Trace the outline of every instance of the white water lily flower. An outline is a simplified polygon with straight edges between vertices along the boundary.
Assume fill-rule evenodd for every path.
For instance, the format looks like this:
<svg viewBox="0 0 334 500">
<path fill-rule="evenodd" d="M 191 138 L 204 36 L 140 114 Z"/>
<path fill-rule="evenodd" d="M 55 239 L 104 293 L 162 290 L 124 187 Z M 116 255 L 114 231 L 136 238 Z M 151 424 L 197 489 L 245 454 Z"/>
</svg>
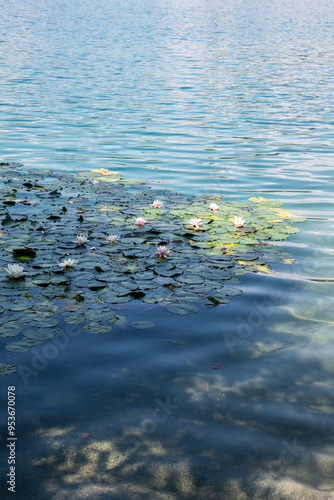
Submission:
<svg viewBox="0 0 334 500">
<path fill-rule="evenodd" d="M 87 237 L 83 235 L 79 235 L 78 237 L 77 235 L 77 239 L 73 241 L 75 243 L 79 245 L 84 245 L 88 242 L 88 238 Z"/>
<path fill-rule="evenodd" d="M 122 238 L 118 235 L 114 234 L 113 235 L 109 235 L 107 238 L 106 242 L 113 243 L 118 241 Z"/>
<path fill-rule="evenodd" d="M 156 201 L 155 199 L 151 205 L 155 208 L 162 208 L 163 204 L 163 201 L 162 201 L 158 199 L 156 199 Z"/>
<path fill-rule="evenodd" d="M 232 219 L 232 223 L 233 222 L 235 227 L 240 228 L 238 227 L 243 227 L 244 223 L 245 225 L 245 221 L 242 217 L 238 217 L 236 216 Z"/>
<path fill-rule="evenodd" d="M 220 206 L 218 204 L 214 203 L 210 203 L 209 205 L 209 209 L 212 211 L 218 211 L 218 210 Z"/>
<path fill-rule="evenodd" d="M 193 218 L 189 220 L 189 226 L 193 227 L 197 229 L 199 229 L 202 224 L 201 219 L 199 218 Z"/>
<path fill-rule="evenodd" d="M 144 225 L 147 221 L 147 220 L 141 217 L 138 217 L 137 219 L 136 217 L 135 224 L 139 226 Z"/>
<path fill-rule="evenodd" d="M 157 249 L 156 253 L 160 256 L 158 257 L 166 257 L 170 254 L 170 250 L 165 246 L 158 246 Z"/>
<path fill-rule="evenodd" d="M 75 266 L 78 262 L 76 259 L 69 258 L 58 264 L 59 267 L 66 268 L 70 268 Z"/>
<path fill-rule="evenodd" d="M 22 265 L 16 264 L 8 264 L 6 269 L 5 267 L 4 269 L 9 277 L 12 278 L 19 278 L 25 275 L 24 268 Z"/>
</svg>

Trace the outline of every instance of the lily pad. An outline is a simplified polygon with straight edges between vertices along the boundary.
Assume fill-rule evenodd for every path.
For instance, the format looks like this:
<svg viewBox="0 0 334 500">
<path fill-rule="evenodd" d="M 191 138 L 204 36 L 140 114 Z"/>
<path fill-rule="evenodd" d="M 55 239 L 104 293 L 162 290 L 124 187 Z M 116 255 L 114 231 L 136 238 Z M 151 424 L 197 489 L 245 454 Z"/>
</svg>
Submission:
<svg viewBox="0 0 334 500">
<path fill-rule="evenodd" d="M 25 339 L 25 340 L 10 342 L 5 345 L 5 349 L 12 352 L 23 352 L 28 350 L 39 342 L 39 341 L 31 339 Z"/>
<path fill-rule="evenodd" d="M 50 329 L 36 328 L 38 329 L 33 330 L 29 330 L 24 332 L 24 337 L 30 339 L 39 340 L 37 341 L 42 341 L 50 339 L 57 333 L 59 333 L 59 329 L 58 331 Z"/>
<path fill-rule="evenodd" d="M 9 375 L 15 372 L 16 372 L 16 368 L 14 365 L 6 363 L 0 363 L 0 375 Z"/>
<path fill-rule="evenodd" d="M 237 288 L 231 287 L 225 286 L 227 287 L 225 287 L 221 289 L 222 293 L 223 293 L 228 296 L 232 297 L 237 296 L 242 294 L 243 292 L 242 290 Z"/>
<path fill-rule="evenodd" d="M 69 315 L 65 315 L 63 318 L 66 324 L 79 324 L 85 321 L 86 318 L 85 317 L 82 313 L 82 315 L 71 314 Z"/>
<path fill-rule="evenodd" d="M 23 327 L 23 324 L 21 328 L 19 325 L 7 323 L 5 326 L 1 326 L 0 329 L 0 336 L 1 338 L 12 337 L 16 336 L 20 334 Z"/>
<path fill-rule="evenodd" d="M 31 302 L 27 299 L 20 299 L 16 300 L 10 300 L 6 302 L 2 302 L 1 304 L 6 310 L 13 311 L 23 311 L 28 310 L 31 305 Z"/>
<path fill-rule="evenodd" d="M 154 323 L 147 321 L 137 321 L 132 323 L 131 322 L 131 327 L 138 329 L 147 329 L 152 328 L 156 325 Z"/>
<path fill-rule="evenodd" d="M 45 328 L 51 328 L 59 324 L 59 320 L 55 318 L 50 318 L 40 317 L 38 316 L 31 324 L 30 326 L 35 326 Z"/>
<path fill-rule="evenodd" d="M 184 302 L 169 302 L 165 305 L 167 309 L 174 314 L 181 315 L 186 315 L 193 312 L 198 312 L 199 309 L 197 307 L 190 303 Z"/>
<path fill-rule="evenodd" d="M 96 334 L 105 333 L 111 331 L 112 328 L 111 325 L 105 325 L 105 324 L 94 321 L 91 322 L 83 328 L 87 333 Z"/>
<path fill-rule="evenodd" d="M 108 303 L 113 303 L 117 298 L 117 293 L 110 290 L 107 290 L 102 293 L 101 292 L 99 296 L 102 301 Z"/>
<path fill-rule="evenodd" d="M 36 285 L 43 286 L 41 287 L 48 286 L 51 282 L 51 277 L 48 275 L 38 274 L 40 275 L 37 275 L 33 278 L 32 278 L 31 282 Z"/>
</svg>

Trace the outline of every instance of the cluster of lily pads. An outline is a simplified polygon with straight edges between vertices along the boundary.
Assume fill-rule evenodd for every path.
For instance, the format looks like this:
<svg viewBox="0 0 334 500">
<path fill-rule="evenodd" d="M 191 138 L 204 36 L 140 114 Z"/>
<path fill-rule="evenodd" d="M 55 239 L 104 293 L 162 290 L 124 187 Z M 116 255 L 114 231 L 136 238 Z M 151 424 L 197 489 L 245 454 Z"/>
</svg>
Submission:
<svg viewBox="0 0 334 500">
<path fill-rule="evenodd" d="M 224 202 L 220 199 L 206 196 L 188 197 L 162 189 L 153 188 L 146 182 L 126 179 L 117 172 L 101 169 L 70 174 L 53 172 L 49 170 L 21 170 L 17 164 L 0 164 L 1 215 L 0 246 L 0 277 L 2 289 L 0 297 L 0 337 L 13 337 L 21 335 L 20 340 L 7 343 L 4 347 L 10 351 L 24 351 L 56 334 L 63 323 L 82 325 L 82 329 L 89 333 L 109 332 L 112 324 L 122 318 L 117 313 L 134 300 L 163 306 L 172 313 L 183 315 L 198 311 L 201 306 L 209 308 L 228 303 L 231 297 L 242 292 L 232 286 L 240 281 L 236 276 L 248 271 L 270 272 L 269 262 L 289 261 L 289 255 L 283 253 L 277 245 L 271 245 L 270 241 L 286 239 L 289 234 L 299 232 L 291 223 L 306 220 L 280 208 L 282 203 L 261 198 L 251 198 L 249 202 Z M 141 328 L 140 321 L 132 326 Z"/>
</svg>

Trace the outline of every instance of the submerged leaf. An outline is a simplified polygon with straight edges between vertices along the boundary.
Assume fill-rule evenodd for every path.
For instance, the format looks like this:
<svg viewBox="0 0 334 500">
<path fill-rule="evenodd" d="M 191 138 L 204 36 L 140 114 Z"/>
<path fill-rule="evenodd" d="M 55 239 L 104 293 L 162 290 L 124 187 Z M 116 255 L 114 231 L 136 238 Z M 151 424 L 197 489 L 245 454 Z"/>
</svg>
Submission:
<svg viewBox="0 0 334 500">
<path fill-rule="evenodd" d="M 147 321 L 137 321 L 132 323 L 131 322 L 131 327 L 138 329 L 148 329 L 154 327 L 155 325 L 154 323 Z"/>
<path fill-rule="evenodd" d="M 105 324 L 94 321 L 91 322 L 83 328 L 87 333 L 96 334 L 105 333 L 111 331 L 112 328 L 111 325 L 105 325 Z"/>
<path fill-rule="evenodd" d="M 15 352 L 23 352 L 28 350 L 39 342 L 40 341 L 30 339 L 26 339 L 24 340 L 11 342 L 6 344 L 5 347 L 8 351 Z"/>
<path fill-rule="evenodd" d="M 16 372 L 16 368 L 14 365 L 6 363 L 0 363 L 0 375 L 8 375 L 13 373 Z"/>
<path fill-rule="evenodd" d="M 198 312 L 198 308 L 192 304 L 184 302 L 170 302 L 166 304 L 166 308 L 171 312 L 174 314 L 181 315 L 186 315 L 192 312 Z"/>
<path fill-rule="evenodd" d="M 48 329 L 38 328 L 34 330 L 29 330 L 24 332 L 24 337 L 29 339 L 33 339 L 41 341 L 50 339 L 57 333 L 61 332 L 61 330 L 55 331 L 57 330 Z"/>
</svg>

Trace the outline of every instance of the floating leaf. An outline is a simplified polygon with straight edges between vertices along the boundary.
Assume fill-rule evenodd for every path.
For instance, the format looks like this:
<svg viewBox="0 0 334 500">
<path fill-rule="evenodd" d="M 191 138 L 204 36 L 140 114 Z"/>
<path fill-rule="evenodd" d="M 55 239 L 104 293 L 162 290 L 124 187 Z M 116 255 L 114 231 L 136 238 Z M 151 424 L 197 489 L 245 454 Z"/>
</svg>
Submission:
<svg viewBox="0 0 334 500">
<path fill-rule="evenodd" d="M 111 303 L 110 308 L 117 311 L 124 310 L 129 308 L 129 306 L 130 305 L 121 303 L 119 304 L 112 304 Z"/>
<path fill-rule="evenodd" d="M 27 299 L 20 299 L 13 301 L 14 300 L 5 301 L 7 302 L 2 302 L 1 305 L 4 309 L 11 311 L 22 311 L 27 310 L 31 306 L 31 302 Z"/>
<path fill-rule="evenodd" d="M 57 333 L 61 332 L 61 330 L 55 331 L 57 330 L 48 329 L 38 328 L 34 330 L 29 330 L 24 332 L 24 337 L 30 339 L 38 340 L 41 341 L 50 339 Z"/>
<path fill-rule="evenodd" d="M 271 238 L 272 239 L 277 241 L 278 240 L 284 240 L 288 238 L 287 234 L 285 234 L 276 230 L 272 229 L 271 229 L 267 231 Z"/>
<path fill-rule="evenodd" d="M 100 299 L 105 302 L 108 303 L 113 303 L 116 299 L 118 294 L 110 290 L 107 290 L 100 294 Z"/>
<path fill-rule="evenodd" d="M 192 312 L 198 312 L 198 308 L 192 304 L 184 302 L 169 302 L 166 304 L 166 308 L 171 312 L 178 315 L 186 315 Z"/>
<path fill-rule="evenodd" d="M 77 247 L 77 244 L 73 242 L 61 242 L 58 244 L 58 248 L 65 249 L 73 249 Z"/>
<path fill-rule="evenodd" d="M 38 274 L 40 275 L 37 275 L 33 278 L 32 278 L 31 282 L 36 285 L 43 286 L 41 287 L 48 286 L 51 282 L 51 277 L 48 275 L 44 275 Z"/>
<path fill-rule="evenodd" d="M 46 318 L 38 316 L 31 324 L 31 326 L 36 326 L 46 328 L 51 328 L 55 326 L 59 323 L 58 319 L 54 318 Z"/>
<path fill-rule="evenodd" d="M 154 323 L 147 321 L 137 321 L 132 323 L 131 322 L 131 327 L 138 329 L 148 329 L 154 327 L 155 325 Z"/>
<path fill-rule="evenodd" d="M 88 286 L 89 289 L 93 291 L 97 291 L 105 288 L 106 287 L 106 283 L 101 281 L 95 280 L 96 281 L 89 282 L 87 286 Z M 77 283 L 78 285 L 78 282 Z"/>
<path fill-rule="evenodd" d="M 26 339 L 24 340 L 11 342 L 6 344 L 5 347 L 8 351 L 15 352 L 23 352 L 28 350 L 39 342 L 35 340 L 31 339 Z"/>
<path fill-rule="evenodd" d="M 0 375 L 8 375 L 13 373 L 16 372 L 16 368 L 14 365 L 6 363 L 0 363 Z"/>
<path fill-rule="evenodd" d="M 223 286 L 225 287 L 221 289 L 222 293 L 223 293 L 228 296 L 232 297 L 241 295 L 243 292 L 242 290 L 237 288 L 226 286 L 227 287 Z"/>
<path fill-rule="evenodd" d="M 93 321 L 84 327 L 84 329 L 87 333 L 96 334 L 105 333 L 111 331 L 112 327 L 110 325 L 106 325 L 98 322 Z"/>
<path fill-rule="evenodd" d="M 79 324 L 85 321 L 85 316 L 83 315 L 77 315 L 73 314 L 71 315 L 65 315 L 63 318 L 66 324 Z"/>
<path fill-rule="evenodd" d="M 1 326 L 0 329 L 0 337 L 4 338 L 8 337 L 12 337 L 16 336 L 20 334 L 23 327 L 23 324 L 21 328 L 19 325 L 7 323 L 6 326 Z"/>
<path fill-rule="evenodd" d="M 195 285 L 204 283 L 205 279 L 200 276 L 192 275 L 181 275 L 183 276 L 178 276 L 174 279 L 178 282 L 179 282 L 187 284 Z"/>
<path fill-rule="evenodd" d="M 279 226 L 279 231 L 282 233 L 290 234 L 294 234 L 300 232 L 300 229 L 290 225 L 282 225 L 284 226 Z"/>
</svg>

